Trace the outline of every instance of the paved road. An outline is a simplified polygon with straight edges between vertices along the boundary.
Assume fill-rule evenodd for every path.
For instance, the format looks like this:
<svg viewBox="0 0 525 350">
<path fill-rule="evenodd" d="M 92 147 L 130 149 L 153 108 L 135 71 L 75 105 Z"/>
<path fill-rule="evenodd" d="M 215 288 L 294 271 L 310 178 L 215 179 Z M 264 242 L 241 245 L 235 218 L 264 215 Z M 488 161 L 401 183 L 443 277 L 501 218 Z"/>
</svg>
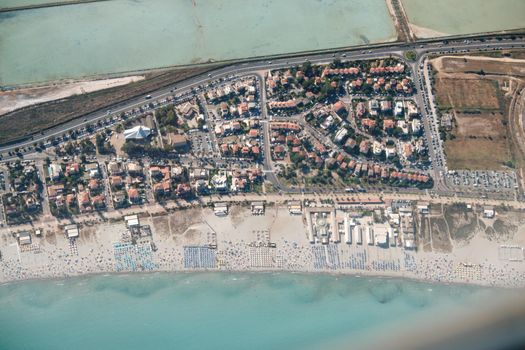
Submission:
<svg viewBox="0 0 525 350">
<path fill-rule="evenodd" d="M 429 101 L 425 97 L 419 84 L 419 78 L 423 73 L 419 67 L 430 54 L 453 52 L 461 52 L 487 50 L 503 48 L 525 48 L 525 40 L 521 39 L 500 41 L 493 39 L 484 42 L 469 40 L 448 41 L 419 44 L 396 43 L 368 50 L 358 49 L 345 50 L 335 53 L 314 54 L 288 58 L 281 58 L 271 61 L 263 60 L 235 64 L 218 69 L 210 73 L 197 76 L 151 93 L 151 100 L 146 101 L 141 97 L 130 100 L 111 106 L 111 115 L 116 115 L 145 105 L 151 101 L 164 99 L 175 94 L 183 94 L 217 79 L 245 75 L 257 75 L 261 77 L 259 72 L 265 70 L 283 68 L 309 61 L 313 63 L 326 63 L 338 58 L 350 60 L 369 59 L 391 56 L 395 56 L 403 59 L 405 52 L 411 50 L 416 52 L 416 61 L 410 63 L 412 78 L 419 88 L 415 97 L 420 107 Z M 29 146 L 41 141 L 46 142 L 52 138 L 66 134 L 69 130 L 74 130 L 107 118 L 109 114 L 104 111 L 99 111 L 52 128 L 34 136 L 30 139 L 18 143 L 0 147 L 0 154 L 7 160 L 16 158 L 15 154 L 9 157 L 8 152 L 13 152 L 17 149 Z M 435 130 L 436 122 L 431 114 L 426 113 L 424 107 L 422 107 L 423 120 L 429 148 L 429 154 L 434 165 L 434 177 L 436 184 L 435 190 L 445 194 L 453 194 L 442 181 L 439 172 L 446 169 L 441 166 L 436 166 L 436 161 L 440 156 L 435 153 L 432 146 L 432 141 L 435 137 Z M 267 177 L 280 190 L 284 190 L 273 172 L 269 144 L 269 129 L 264 80 L 260 78 L 261 106 L 262 111 L 265 158 L 263 168 Z M 430 86 L 426 75 L 425 83 L 427 91 Z M 301 190 L 286 189 L 286 191 L 297 192 Z"/>
<path fill-rule="evenodd" d="M 336 57 L 353 60 L 364 59 L 373 59 L 393 55 L 402 57 L 405 51 L 415 50 L 419 60 L 424 56 L 442 51 L 450 51 L 475 50 L 498 47 L 506 48 L 515 47 L 525 48 L 525 39 L 499 41 L 495 40 L 483 42 L 476 41 L 462 42 L 452 42 L 446 43 L 438 42 L 421 45 L 416 44 L 410 45 L 403 43 L 395 43 L 381 47 L 368 50 L 358 49 L 347 50 L 329 54 L 325 53 L 286 58 L 281 58 L 271 61 L 257 61 L 235 64 L 215 70 L 209 75 L 205 74 L 194 77 L 165 88 L 156 91 L 150 94 L 153 100 L 165 98 L 173 94 L 170 90 L 176 88 L 178 93 L 188 92 L 192 89 L 216 79 L 236 75 L 255 74 L 257 71 L 280 68 L 303 63 L 307 60 L 313 63 L 322 63 L 331 61 Z M 98 111 L 47 130 L 42 134 L 34 135 L 33 139 L 22 141 L 18 143 L 0 147 L 0 153 L 6 153 L 15 149 L 32 145 L 36 142 L 45 141 L 51 138 L 65 134 L 67 131 L 79 128 L 100 120 L 105 119 L 109 115 L 104 111 Z M 110 106 L 111 114 L 118 114 L 144 105 L 148 102 L 143 97 L 140 97 Z"/>
</svg>

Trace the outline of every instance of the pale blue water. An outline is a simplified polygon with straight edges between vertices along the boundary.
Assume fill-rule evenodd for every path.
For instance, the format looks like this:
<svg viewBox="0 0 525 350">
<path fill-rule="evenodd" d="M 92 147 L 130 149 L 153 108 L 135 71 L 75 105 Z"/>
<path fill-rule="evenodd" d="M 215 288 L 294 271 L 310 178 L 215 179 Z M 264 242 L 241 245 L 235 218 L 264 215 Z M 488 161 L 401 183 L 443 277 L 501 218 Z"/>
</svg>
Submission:
<svg viewBox="0 0 525 350">
<path fill-rule="evenodd" d="M 97 74 L 123 72 L 176 65 L 183 65 L 218 60 L 232 59 L 347 46 L 368 42 L 381 42 L 395 37 L 395 30 L 384 0 L 212 0 L 115 0 L 106 2 L 11 12 L 0 15 L 0 85 L 18 84 Z"/>
<path fill-rule="evenodd" d="M 475 299 L 490 294 L 491 290 L 476 287 L 436 285 L 411 281 L 375 278 L 339 277 L 327 275 L 228 273 L 192 273 L 188 274 L 147 274 L 100 276 L 77 278 L 61 281 L 31 281 L 0 286 L 0 349 L 129 349 L 317 349 L 337 339 L 354 343 L 386 327 L 402 324 L 411 328 L 411 320 L 425 316 L 431 319 L 438 313 L 450 315 L 451 310 L 468 310 L 476 307 Z"/>
<path fill-rule="evenodd" d="M 75 0 L 0 0 L 0 8 L 8 8 L 21 6 L 32 5 L 51 3 L 58 2 L 71 2 Z"/>
<path fill-rule="evenodd" d="M 521 28 L 525 27 L 525 0 L 450 0 L 402 0 L 406 12 L 410 22 L 416 25 L 432 29 L 449 35 L 496 31 Z"/>
</svg>

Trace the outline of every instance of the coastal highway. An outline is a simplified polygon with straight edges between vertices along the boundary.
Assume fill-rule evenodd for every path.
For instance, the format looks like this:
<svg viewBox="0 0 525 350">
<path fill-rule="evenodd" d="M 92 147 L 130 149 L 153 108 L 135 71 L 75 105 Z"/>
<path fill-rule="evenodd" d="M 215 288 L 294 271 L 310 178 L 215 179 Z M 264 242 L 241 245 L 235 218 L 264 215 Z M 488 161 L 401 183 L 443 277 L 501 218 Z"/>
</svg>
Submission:
<svg viewBox="0 0 525 350">
<path fill-rule="evenodd" d="M 150 93 L 152 100 L 161 99 L 173 94 L 170 90 L 176 88 L 175 93 L 180 94 L 219 78 L 223 78 L 233 75 L 243 75 L 271 69 L 283 68 L 309 61 L 313 63 L 325 63 L 337 58 L 349 60 L 371 59 L 389 56 L 396 56 L 403 57 L 404 51 L 416 51 L 418 62 L 427 55 L 442 52 L 464 52 L 468 50 L 472 51 L 515 48 L 525 48 L 525 39 L 497 40 L 493 39 L 482 42 L 477 40 L 464 40 L 458 39 L 454 41 L 447 40 L 422 44 L 418 43 L 411 44 L 401 43 L 395 43 L 367 50 L 362 48 L 350 49 L 333 53 L 311 54 L 271 60 L 259 60 L 235 64 L 218 69 L 208 74 L 199 75 L 165 88 Z M 84 115 L 84 116 L 49 129 L 40 134 L 36 134 L 32 137 L 13 144 L 0 146 L 0 152 L 6 159 L 6 153 L 25 147 L 30 146 L 37 142 L 44 141 L 62 135 L 67 132 L 106 118 L 110 115 L 104 110 Z M 121 113 L 142 106 L 148 102 L 142 96 L 106 107 L 112 115 Z M 413 62 L 412 67 L 418 66 Z"/>
<path fill-rule="evenodd" d="M 327 63 L 336 58 L 348 60 L 374 59 L 383 57 L 394 56 L 404 60 L 410 66 L 413 80 L 417 87 L 416 101 L 421 108 L 430 156 L 433 166 L 435 186 L 434 190 L 442 194 L 453 195 L 443 182 L 441 174 L 446 171 L 445 161 L 435 118 L 435 108 L 432 101 L 432 94 L 428 74 L 425 74 L 426 58 L 433 54 L 462 53 L 481 51 L 490 51 L 502 49 L 525 48 L 525 39 L 515 37 L 513 41 L 510 36 L 502 40 L 492 39 L 477 40 L 465 39 L 446 40 L 427 43 L 395 43 L 379 47 L 349 49 L 331 53 L 312 54 L 268 60 L 258 60 L 233 64 L 201 75 L 196 76 L 150 93 L 151 99 L 147 100 L 142 96 L 109 106 L 106 110 L 94 112 L 34 135 L 30 138 L 10 145 L 0 146 L 0 154 L 4 161 L 16 158 L 15 151 L 66 134 L 68 131 L 78 129 L 113 115 L 117 115 L 145 105 L 152 101 L 159 100 L 175 94 L 182 94 L 190 92 L 201 85 L 205 85 L 220 78 L 227 78 L 232 76 L 255 75 L 260 77 L 261 104 L 263 120 L 263 134 L 268 135 L 268 119 L 266 109 L 265 88 L 261 73 L 270 69 L 284 68 L 306 62 L 317 63 Z M 265 136 L 264 148 L 266 154 L 263 169 L 268 179 L 280 190 L 299 193 L 301 189 L 292 189 L 282 188 L 273 172 L 269 150 L 269 139 Z M 408 61 L 403 57 L 406 51 L 416 51 L 416 61 Z"/>
</svg>

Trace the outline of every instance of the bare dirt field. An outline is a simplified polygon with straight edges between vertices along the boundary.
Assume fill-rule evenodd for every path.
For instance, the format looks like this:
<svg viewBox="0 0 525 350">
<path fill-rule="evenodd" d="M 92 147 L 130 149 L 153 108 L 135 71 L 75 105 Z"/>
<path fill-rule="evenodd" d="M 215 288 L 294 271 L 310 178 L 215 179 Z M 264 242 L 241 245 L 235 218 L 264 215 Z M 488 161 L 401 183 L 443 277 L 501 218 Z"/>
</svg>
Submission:
<svg viewBox="0 0 525 350">
<path fill-rule="evenodd" d="M 499 112 L 492 112 L 488 113 L 475 114 L 457 113 L 455 116 L 455 122 L 456 126 L 451 133 L 455 139 L 450 139 L 445 142 L 445 151 L 447 155 L 447 160 L 451 169 L 500 169 L 511 157 L 508 145 L 507 134 L 504 115 Z"/>
<path fill-rule="evenodd" d="M 453 128 L 446 133 L 445 148 L 449 169 L 498 170 L 506 169 L 510 166 L 521 166 L 514 150 L 516 141 L 510 138 L 517 125 L 509 115 L 513 113 L 509 108 L 512 96 L 517 86 L 521 86 L 525 76 L 525 60 L 506 57 L 464 56 L 445 56 L 436 58 L 431 61 L 435 72 L 435 80 L 436 100 L 441 111 L 447 111 L 453 115 Z"/>
<path fill-rule="evenodd" d="M 484 74 L 519 76 L 525 76 L 525 59 L 505 58 L 495 58 L 475 56 L 463 56 L 455 57 L 445 56 L 440 58 L 441 62 L 437 63 L 442 67 L 441 71 L 445 73 L 477 73 L 483 71 Z"/>
<path fill-rule="evenodd" d="M 446 222 L 443 218 L 439 217 L 430 218 L 430 224 L 432 236 L 432 249 L 439 252 L 452 252 L 452 244 L 450 240 Z"/>
<path fill-rule="evenodd" d="M 508 149 L 507 144 L 503 142 L 496 142 L 486 139 L 455 139 L 445 141 L 445 151 L 447 158 L 448 167 L 451 169 L 490 170 L 501 170 L 505 162 L 509 160 L 510 155 Z"/>
<path fill-rule="evenodd" d="M 515 49 L 510 50 L 492 51 L 487 51 L 468 54 L 470 55 L 468 57 L 476 56 L 474 57 L 481 57 L 502 58 L 524 59 L 525 59 L 525 50 Z"/>
<path fill-rule="evenodd" d="M 112 144 L 115 149 L 117 156 L 125 157 L 126 156 L 125 152 L 122 151 L 122 146 L 124 145 L 125 141 L 124 135 L 121 133 L 115 133 L 117 132 L 113 133 L 110 139 L 110 143 Z"/>
<path fill-rule="evenodd" d="M 497 87 L 497 83 L 488 79 L 468 79 L 442 78 L 438 75 L 436 82 L 436 96 L 438 105 L 442 109 L 454 108 L 455 109 L 499 109 L 499 105 Z"/>
<path fill-rule="evenodd" d="M 499 112 L 492 112 L 490 113 L 474 114 L 456 113 L 456 125 L 455 136 L 465 138 L 470 137 L 500 139 L 504 139 L 506 134 L 506 128 L 504 124 L 505 117 Z"/>
</svg>

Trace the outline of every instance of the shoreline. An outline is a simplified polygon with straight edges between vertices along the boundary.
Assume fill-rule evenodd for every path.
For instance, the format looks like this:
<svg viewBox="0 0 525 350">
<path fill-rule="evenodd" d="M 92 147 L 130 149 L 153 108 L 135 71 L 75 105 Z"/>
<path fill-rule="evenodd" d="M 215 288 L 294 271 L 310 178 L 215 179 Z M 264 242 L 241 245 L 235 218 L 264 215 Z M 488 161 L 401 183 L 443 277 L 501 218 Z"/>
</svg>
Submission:
<svg viewBox="0 0 525 350">
<path fill-rule="evenodd" d="M 509 286 L 493 286 L 480 283 L 470 282 L 439 281 L 409 276 L 389 274 L 378 274 L 368 271 L 364 273 L 358 273 L 342 271 L 336 272 L 328 271 L 290 270 L 229 270 L 199 269 L 191 270 L 166 270 L 144 271 L 128 271 L 94 272 L 71 275 L 61 277 L 57 276 L 51 277 L 39 277 L 6 281 L 0 282 L 0 288 L 7 286 L 28 282 L 52 282 L 67 281 L 75 279 L 102 277 L 108 277 L 139 276 L 144 275 L 149 276 L 157 274 L 169 275 L 174 274 L 223 274 L 227 275 L 244 274 L 283 274 L 313 276 L 321 275 L 337 277 L 369 278 L 389 280 L 409 281 L 411 282 L 428 284 L 433 285 L 440 285 L 472 287 L 511 290 L 519 290 L 522 288 Z"/>
<path fill-rule="evenodd" d="M 19 6 L 4 7 L 0 8 L 0 13 L 1 13 L 30 10 L 47 8 L 54 7 L 59 7 L 73 5 L 78 5 L 91 3 L 95 2 L 99 2 L 110 1 L 108 0 L 67 0 L 65 1 L 60 1 L 50 2 L 38 4 L 31 4 Z"/>
<path fill-rule="evenodd" d="M 41 236 L 34 237 L 30 245 L 20 246 L 9 230 L 0 230 L 0 247 L 3 257 L 0 267 L 0 284 L 31 280 L 66 279 L 91 275 L 143 273 L 193 273 L 197 272 L 326 274 L 336 276 L 359 276 L 363 278 L 401 278 L 420 282 L 452 285 L 457 284 L 509 288 L 525 286 L 525 262 L 500 259 L 500 246 L 505 244 L 521 246 L 525 245 L 525 230 L 518 229 L 515 235 L 495 240 L 478 231 L 467 241 L 454 241 L 450 251 L 437 246 L 425 250 L 423 241 L 418 251 L 403 248 L 397 243 L 382 247 L 365 242 L 361 244 L 340 242 L 327 244 L 311 243 L 308 238 L 309 224 L 304 216 L 291 215 L 284 206 L 268 206 L 264 215 L 252 215 L 250 209 L 239 205 L 231 205 L 229 216 L 216 216 L 211 208 L 190 208 L 182 215 L 178 212 L 160 216 L 140 216 L 140 227 L 148 227 L 148 233 L 132 238 L 125 222 L 120 221 L 81 225 L 79 237 L 70 241 L 59 227 L 45 227 Z M 508 224 L 515 223 L 525 229 L 525 222 L 520 219 L 520 212 L 508 213 Z M 346 213 L 338 210 L 336 220 L 341 221 Z M 372 225 L 365 216 L 358 225 Z M 449 234 L 434 232 L 435 235 Z"/>
<path fill-rule="evenodd" d="M 211 68 L 225 66 L 236 65 L 244 63 L 251 63 L 259 61 L 276 60 L 314 55 L 319 55 L 333 53 L 338 53 L 342 51 L 357 51 L 365 49 L 386 47 L 394 44 L 398 42 L 394 29 L 392 36 L 376 41 L 366 43 L 364 42 L 352 45 L 347 45 L 328 48 L 303 50 L 280 53 L 220 59 L 209 58 L 202 62 L 173 64 L 162 66 L 144 68 L 130 69 L 119 71 L 83 74 L 67 77 L 12 83 L 0 81 L 0 91 L 14 91 L 31 88 L 60 86 L 64 84 L 79 83 L 93 81 L 125 78 L 131 76 L 138 76 L 161 73 L 169 71 L 199 68 Z"/>
<path fill-rule="evenodd" d="M 127 85 L 132 83 L 141 81 L 145 79 L 145 75 L 134 75 L 130 76 L 125 76 L 118 78 L 96 79 L 92 79 L 73 81 L 65 81 L 61 83 L 56 83 L 43 86 L 28 87 L 2 91 L 0 89 L 0 117 L 5 114 L 24 108 L 34 106 L 38 104 L 64 99 L 76 95 L 81 95 Z"/>
<path fill-rule="evenodd" d="M 411 30 L 417 38 L 422 39 L 437 38 L 449 36 L 451 35 L 446 33 L 441 32 L 425 27 L 419 26 L 413 23 L 409 22 L 409 26 Z"/>
</svg>

